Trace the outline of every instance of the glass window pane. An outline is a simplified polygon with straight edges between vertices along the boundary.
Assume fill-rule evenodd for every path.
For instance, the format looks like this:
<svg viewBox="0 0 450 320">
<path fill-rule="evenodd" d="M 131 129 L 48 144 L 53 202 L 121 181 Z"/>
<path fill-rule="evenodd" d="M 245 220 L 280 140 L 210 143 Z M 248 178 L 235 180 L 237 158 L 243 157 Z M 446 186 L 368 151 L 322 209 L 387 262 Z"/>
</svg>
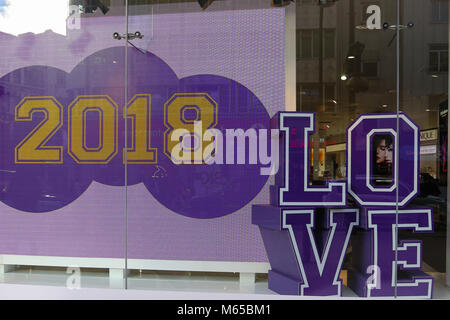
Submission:
<svg viewBox="0 0 450 320">
<path fill-rule="evenodd" d="M 0 219 L 0 256 L 11 263 L 0 268 L 0 283 L 19 283 L 82 287 L 124 288 L 124 277 L 130 289 L 143 289 L 158 297 L 161 291 L 195 292 L 209 298 L 214 293 L 261 295 L 295 295 L 393 298 L 411 296 L 450 298 L 448 210 L 449 152 L 448 119 L 448 0 L 311 0 L 283 1 L 284 7 L 274 7 L 271 0 L 130 0 L 125 12 L 124 0 L 0 0 Z M 395 28 L 412 21 L 413 28 Z M 1 274 L 17 265 L 11 274 Z M 369 4 L 376 10 L 365 13 Z"/>
<path fill-rule="evenodd" d="M 378 75 L 378 63 L 376 62 L 364 62 L 363 65 L 363 75 L 370 78 L 377 77 Z"/>
<path fill-rule="evenodd" d="M 448 22 L 449 8 L 449 1 L 447 0 L 441 0 L 440 13 L 440 21 L 443 22 Z"/>
<path fill-rule="evenodd" d="M 312 32 L 309 30 L 302 30 L 301 33 L 301 47 L 302 52 L 301 57 L 304 58 L 311 58 L 312 56 L 312 45 L 313 47 L 312 40 L 313 42 L 312 36 Z"/>
<path fill-rule="evenodd" d="M 320 30 L 314 29 L 313 32 L 313 57 L 315 58 L 319 58 L 320 54 L 320 44 L 321 42 L 320 35 L 321 37 Z"/>
<path fill-rule="evenodd" d="M 429 70 L 432 71 L 439 71 L 439 52 L 430 52 L 429 55 Z"/>
<path fill-rule="evenodd" d="M 0 45 L 2 49 L 0 65 L 0 188 L 1 192 L 0 219 L 2 227 L 0 234 L 0 255 L 11 254 L 12 258 L 2 271 L 12 270 L 10 277 L 0 277 L 1 285 L 15 283 L 75 289 L 100 288 L 124 288 L 125 250 L 125 171 L 122 157 L 124 148 L 123 111 L 126 79 L 125 42 L 113 39 L 113 33 L 124 34 L 126 29 L 125 5 L 122 1 L 83 1 L 79 0 L 35 1 L 31 0 L 11 1 L 0 0 Z M 116 272 L 116 281 L 109 282 L 109 268 Z M 46 288 L 39 292 L 46 299 Z"/>
<path fill-rule="evenodd" d="M 335 31 L 333 30 L 325 30 L 324 35 L 324 58 L 333 58 L 335 55 Z"/>
<path fill-rule="evenodd" d="M 432 0 L 431 3 L 432 17 L 432 21 L 435 22 L 439 22 L 440 20 L 440 2 L 442 1 L 436 0 Z"/>
<path fill-rule="evenodd" d="M 449 60 L 448 51 L 444 51 L 440 53 L 440 70 L 438 71 L 444 72 L 448 72 L 448 62 Z"/>
<path fill-rule="evenodd" d="M 302 46 L 301 45 L 302 41 L 298 40 L 296 42 L 296 60 L 300 60 L 302 56 L 302 52 L 301 50 Z M 302 34 L 301 30 L 296 30 L 296 39 L 302 39 Z"/>
<path fill-rule="evenodd" d="M 414 153 L 420 161 L 419 176 L 419 192 L 405 208 L 427 207 L 431 211 L 421 214 L 429 219 L 428 228 L 431 232 L 427 233 L 414 231 L 410 228 L 403 228 L 399 222 L 399 240 L 404 241 L 408 240 L 421 241 L 423 263 L 422 267 L 423 275 L 428 277 L 429 286 L 434 281 L 433 298 L 443 297 L 444 291 L 440 292 L 438 288 L 445 285 L 444 281 L 446 270 L 450 270 L 444 257 L 449 255 L 448 240 L 447 200 L 448 180 L 447 158 L 448 142 L 448 73 L 443 72 L 448 69 L 448 46 L 449 28 L 447 19 L 448 1 L 430 1 L 416 2 L 414 6 L 410 1 L 404 0 L 402 4 L 403 17 L 410 21 L 419 22 L 420 29 L 412 28 L 410 33 L 402 33 L 403 49 L 399 55 L 401 68 L 400 95 L 400 110 L 409 116 L 420 129 L 420 148 Z M 399 255 L 398 281 L 410 277 L 412 271 L 407 271 L 408 267 L 401 264 L 404 259 Z M 406 291 L 398 282 L 397 290 L 398 295 L 418 295 L 419 290 L 411 287 Z M 424 10 L 430 10 L 434 16 L 430 23 L 423 16 Z M 427 48 L 429 52 L 418 49 L 410 50 L 406 48 Z M 399 138 L 405 137 L 406 133 L 399 132 Z M 424 67 L 424 62 L 428 60 L 428 71 Z M 400 209 L 399 217 L 400 221 L 404 213 Z M 422 297 L 429 297 L 427 293 L 422 291 Z M 403 248 L 399 244 L 398 248 L 400 253 Z"/>
</svg>

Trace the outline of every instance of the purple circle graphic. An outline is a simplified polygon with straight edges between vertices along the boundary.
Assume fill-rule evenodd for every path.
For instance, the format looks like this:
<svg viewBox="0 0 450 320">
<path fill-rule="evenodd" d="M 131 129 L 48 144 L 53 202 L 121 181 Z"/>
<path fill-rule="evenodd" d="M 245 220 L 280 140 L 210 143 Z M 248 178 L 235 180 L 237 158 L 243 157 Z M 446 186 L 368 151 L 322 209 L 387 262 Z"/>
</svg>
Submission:
<svg viewBox="0 0 450 320">
<path fill-rule="evenodd" d="M 158 163 L 164 170 L 164 176 L 160 177 L 147 176 L 144 182 L 147 188 L 159 202 L 171 210 L 188 217 L 197 218 L 211 218 L 220 217 L 235 212 L 250 202 L 260 191 L 269 177 L 260 174 L 261 164 L 249 164 L 249 140 L 246 140 L 245 148 L 237 148 L 237 140 L 235 140 L 235 153 L 234 164 L 192 165 L 176 165 L 164 154 L 160 153 Z M 224 137 L 224 149 L 226 149 L 226 134 L 227 130 L 241 129 L 245 132 L 253 127 L 268 128 L 270 117 L 261 102 L 247 88 L 232 80 L 222 77 L 211 75 L 200 75 L 186 78 L 181 80 L 177 89 L 172 93 L 190 93 L 194 92 L 207 93 L 217 103 L 218 109 L 217 124 L 215 128 L 221 131 Z M 152 119 L 156 132 L 163 132 L 167 129 L 164 125 L 163 109 Z M 237 164 L 237 152 L 244 152 L 246 156 L 245 164 Z M 161 140 L 157 150 L 165 150 Z M 224 163 L 227 155 L 224 151 Z M 159 109 L 165 106 L 154 106 Z"/>
<path fill-rule="evenodd" d="M 258 144 L 261 137 L 258 132 L 255 141 L 245 136 L 243 144 L 239 145 L 239 137 L 234 137 L 234 158 L 229 156 L 227 130 L 241 129 L 245 134 L 250 128 L 268 129 L 270 118 L 264 106 L 250 90 L 233 80 L 213 75 L 197 75 L 179 80 L 174 71 L 161 59 L 149 52 L 144 54 L 130 47 L 128 54 L 128 102 L 138 95 L 150 95 L 149 131 L 145 132 L 135 130 L 132 118 L 128 118 L 126 136 L 124 115 L 125 97 L 125 50 L 122 46 L 98 51 L 85 59 L 69 74 L 55 68 L 44 66 L 34 66 L 16 70 L 1 79 L 0 98 L 0 147 L 2 152 L 0 178 L 0 199 L 6 204 L 24 212 L 48 212 L 64 207 L 82 195 L 93 181 L 113 186 L 125 186 L 125 169 L 123 151 L 126 145 L 130 148 L 139 135 L 148 135 L 151 149 L 157 149 L 157 161 L 151 164 L 127 164 L 127 185 L 143 183 L 155 199 L 174 212 L 187 217 L 204 219 L 220 217 L 235 212 L 249 203 L 261 190 L 269 177 L 260 174 L 260 168 L 270 166 L 262 163 L 259 155 L 255 154 L 256 162 L 250 160 L 250 151 L 254 152 L 259 149 L 250 148 Z M 167 103 L 175 94 L 205 94 L 217 108 L 215 121 L 211 127 L 223 133 L 224 164 L 174 164 L 165 150 L 165 138 L 168 130 L 174 130 L 167 123 Z M 69 141 L 71 111 L 77 98 L 87 96 L 101 96 L 114 106 L 116 121 L 114 151 L 106 163 L 81 162 L 73 153 Z M 25 97 L 52 99 L 60 106 L 61 122 L 49 138 L 36 148 L 58 146 L 62 148 L 62 158 L 59 164 L 41 162 L 17 163 L 14 152 L 34 129 L 39 127 L 46 120 L 47 114 L 38 109 L 28 121 L 17 121 L 15 111 Z M 107 116 L 94 105 L 90 105 L 85 113 L 83 137 L 86 148 L 90 153 L 104 139 L 112 138 L 100 137 L 99 120 Z M 202 109 L 194 105 L 187 105 L 178 116 L 183 121 L 202 121 Z M 198 134 L 196 138 L 185 142 L 186 147 L 197 145 L 199 140 Z M 240 151 L 245 157 L 244 163 L 237 164 Z M 113 121 L 110 117 L 103 121 Z"/>
</svg>

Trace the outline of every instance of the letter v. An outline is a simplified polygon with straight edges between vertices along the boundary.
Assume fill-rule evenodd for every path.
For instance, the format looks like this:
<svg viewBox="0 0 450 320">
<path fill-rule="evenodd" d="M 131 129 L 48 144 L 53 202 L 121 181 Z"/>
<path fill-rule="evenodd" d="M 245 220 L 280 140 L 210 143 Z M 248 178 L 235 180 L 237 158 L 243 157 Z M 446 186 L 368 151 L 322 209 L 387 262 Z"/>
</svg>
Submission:
<svg viewBox="0 0 450 320">
<path fill-rule="evenodd" d="M 353 227 L 359 224 L 359 209 L 348 208 L 346 209 L 331 209 L 327 210 L 326 230 L 320 230 L 322 236 L 328 233 L 321 259 L 319 256 L 318 247 L 315 239 L 313 235 L 314 221 L 314 210 L 287 210 L 283 211 L 283 228 L 288 230 L 295 254 L 299 269 L 303 282 L 300 286 L 300 294 L 320 296 L 327 295 L 336 295 L 340 296 L 342 291 L 342 281 L 338 279 L 341 271 L 343 261 Z"/>
</svg>

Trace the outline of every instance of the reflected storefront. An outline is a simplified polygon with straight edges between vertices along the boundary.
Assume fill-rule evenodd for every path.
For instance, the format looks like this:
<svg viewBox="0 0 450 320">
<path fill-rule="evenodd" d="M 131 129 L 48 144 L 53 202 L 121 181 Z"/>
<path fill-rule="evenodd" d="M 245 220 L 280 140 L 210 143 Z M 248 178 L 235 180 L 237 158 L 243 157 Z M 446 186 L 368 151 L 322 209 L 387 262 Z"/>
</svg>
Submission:
<svg viewBox="0 0 450 320">
<path fill-rule="evenodd" d="M 3 54 L 0 63 L 0 282 L 11 284 L 27 282 L 48 285 L 128 289 L 247 293 L 269 297 L 277 294 L 307 296 L 450 298 L 449 234 L 447 229 L 449 46 L 449 0 L 304 0 L 292 1 L 248 0 L 185 1 L 127 0 L 0 0 L 0 42 Z"/>
<path fill-rule="evenodd" d="M 318 7 L 315 1 L 302 1 L 302 5 L 297 5 L 297 36 L 314 29 L 320 40 L 309 41 L 304 37 L 296 39 L 300 47 L 310 46 L 317 52 L 314 56 L 297 55 L 297 110 L 315 112 L 318 131 L 311 140 L 314 150 L 326 149 L 326 170 L 334 180 L 342 179 L 342 169 L 348 166 L 346 155 L 346 136 L 345 129 L 363 114 L 406 113 L 420 128 L 420 155 L 416 156 L 420 164 L 420 186 L 418 194 L 408 207 L 425 206 L 433 209 L 433 233 L 419 233 L 403 230 L 396 220 L 400 240 L 414 239 L 422 241 L 423 259 L 422 269 L 431 272 L 446 272 L 447 178 L 447 163 L 448 47 L 448 1 L 341 1 L 329 6 Z M 377 153 L 373 155 L 373 185 L 391 185 L 393 174 L 392 150 L 396 147 L 392 144 L 394 131 L 389 135 L 379 135 L 380 146 Z M 374 274 L 370 265 L 357 263 L 354 255 L 364 255 L 363 251 L 369 248 L 360 245 L 360 241 L 370 241 L 357 231 L 353 233 L 349 251 L 353 259 L 348 269 L 359 268 L 360 274 Z M 324 180 L 317 171 L 320 160 L 315 158 L 313 179 Z M 374 179 L 377 166 L 381 171 L 381 179 Z M 315 92 L 302 89 L 313 86 L 320 88 Z M 334 31 L 334 37 L 325 37 L 329 29 Z M 374 153 L 377 138 L 376 133 L 372 139 Z M 400 146 L 400 158 L 405 157 Z M 333 48 L 332 53 L 325 48 Z M 400 167 L 406 164 L 401 160 Z"/>
</svg>

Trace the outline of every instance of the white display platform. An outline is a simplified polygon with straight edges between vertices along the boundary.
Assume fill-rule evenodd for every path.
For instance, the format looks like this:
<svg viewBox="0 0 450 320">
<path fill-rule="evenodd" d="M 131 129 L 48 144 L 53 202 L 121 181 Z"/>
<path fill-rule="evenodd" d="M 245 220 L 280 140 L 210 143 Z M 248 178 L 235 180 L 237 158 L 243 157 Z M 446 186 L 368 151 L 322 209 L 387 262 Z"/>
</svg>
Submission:
<svg viewBox="0 0 450 320">
<path fill-rule="evenodd" d="M 83 299 L 94 300 L 229 300 L 259 300 L 336 299 L 336 297 L 314 297 L 282 296 L 269 290 L 266 275 L 258 275 L 255 284 L 242 284 L 237 276 L 220 273 L 184 272 L 148 271 L 139 272 L 133 271 L 128 278 L 128 285 L 127 290 L 111 284 L 108 273 L 105 269 L 83 269 L 77 281 L 71 282 L 72 275 L 62 268 L 21 266 L 10 272 L 0 275 L 0 300 L 21 299 L 31 300 L 38 299 L 51 300 L 55 299 L 70 300 L 79 300 Z M 450 288 L 445 286 L 445 274 L 432 272 L 435 282 L 433 299 L 448 299 L 450 295 Z M 352 290 L 344 285 L 342 299 L 367 299 L 358 297 Z M 388 300 L 392 298 L 382 298 Z"/>
<path fill-rule="evenodd" d="M 157 260 L 130 259 L 126 260 L 122 259 L 96 258 L 63 257 L 43 256 L 17 255 L 0 255 L 0 274 L 2 274 L 13 271 L 17 265 L 24 266 L 57 267 L 94 268 L 109 269 L 109 277 L 112 287 L 117 283 L 117 287 L 121 287 L 121 282 L 125 277 L 125 270 L 149 270 L 180 271 L 203 272 L 219 272 L 240 273 L 240 284 L 251 284 L 255 282 L 256 273 L 267 273 L 270 268 L 270 263 L 246 262 L 225 262 L 191 261 Z"/>
</svg>

